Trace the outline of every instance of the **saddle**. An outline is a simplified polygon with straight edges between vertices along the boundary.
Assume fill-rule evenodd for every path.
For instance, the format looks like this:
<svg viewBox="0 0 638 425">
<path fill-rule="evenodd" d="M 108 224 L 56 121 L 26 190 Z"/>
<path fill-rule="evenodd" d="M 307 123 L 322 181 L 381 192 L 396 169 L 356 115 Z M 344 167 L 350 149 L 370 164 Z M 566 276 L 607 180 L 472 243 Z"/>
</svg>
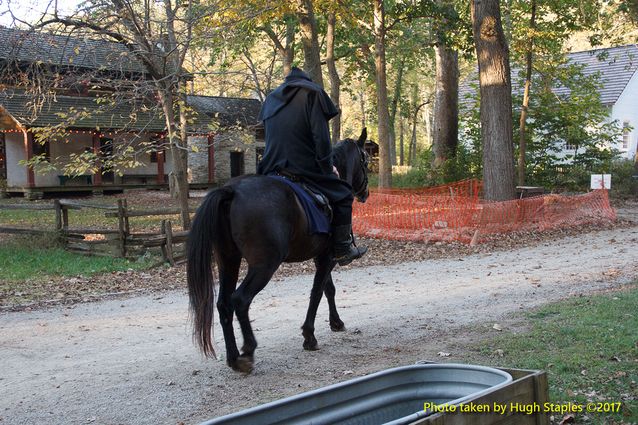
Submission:
<svg viewBox="0 0 638 425">
<path fill-rule="evenodd" d="M 293 189 L 306 214 L 310 228 L 310 233 L 330 233 L 330 225 L 333 213 L 328 199 L 324 194 L 312 189 L 304 183 L 303 179 L 298 176 L 282 171 L 267 176 L 284 182 Z"/>
</svg>

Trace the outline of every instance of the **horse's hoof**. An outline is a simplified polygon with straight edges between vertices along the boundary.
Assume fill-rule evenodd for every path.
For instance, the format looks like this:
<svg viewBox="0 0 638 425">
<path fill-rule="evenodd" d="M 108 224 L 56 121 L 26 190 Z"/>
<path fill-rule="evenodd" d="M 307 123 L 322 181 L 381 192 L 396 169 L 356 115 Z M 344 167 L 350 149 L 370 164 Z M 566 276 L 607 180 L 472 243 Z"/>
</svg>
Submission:
<svg viewBox="0 0 638 425">
<path fill-rule="evenodd" d="M 346 330 L 345 324 L 340 320 L 338 321 L 333 322 L 331 321 L 330 323 L 330 327 L 331 331 L 336 332 L 342 332 Z"/>
<path fill-rule="evenodd" d="M 312 337 L 311 339 L 304 341 L 303 346 L 304 349 L 308 351 L 314 351 L 319 350 L 318 342 L 317 342 L 316 338 Z"/>
<path fill-rule="evenodd" d="M 237 359 L 232 366 L 231 364 L 232 369 L 236 371 L 245 374 L 249 374 L 253 372 L 254 366 L 254 362 L 252 356 L 245 356 L 241 355 Z"/>
</svg>

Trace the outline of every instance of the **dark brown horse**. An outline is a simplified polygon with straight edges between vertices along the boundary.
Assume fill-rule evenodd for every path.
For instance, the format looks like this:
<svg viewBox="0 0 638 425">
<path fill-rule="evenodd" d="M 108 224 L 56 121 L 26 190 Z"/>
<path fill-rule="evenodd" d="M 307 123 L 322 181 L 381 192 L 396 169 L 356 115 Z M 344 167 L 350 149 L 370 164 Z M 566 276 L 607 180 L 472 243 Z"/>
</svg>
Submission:
<svg viewBox="0 0 638 425">
<path fill-rule="evenodd" d="M 208 193 L 195 216 L 189 238 L 187 276 L 191 311 L 193 316 L 195 338 L 206 357 L 215 355 L 211 333 L 213 321 L 215 292 L 211 266 L 213 256 L 219 271 L 219 289 L 217 307 L 223 331 L 228 365 L 239 372 L 250 373 L 253 368 L 253 356 L 257 345 L 249 319 L 249 307 L 255 296 L 266 286 L 282 262 L 299 262 L 314 258 L 316 270 L 306 318 L 302 328 L 305 350 L 317 350 L 318 346 L 314 333 L 314 324 L 318 306 L 324 292 L 328 301 L 330 326 L 333 331 L 340 331 L 345 329 L 335 307 L 335 288 L 330 274 L 336 264 L 331 253 L 331 239 L 327 234 L 309 234 L 307 218 L 292 189 L 283 182 L 265 176 L 249 175 L 230 180 L 226 185 Z M 364 149 L 366 134 L 365 128 L 358 141 L 347 139 L 336 144 L 333 149 L 333 159 L 340 176 L 353 187 L 353 193 L 359 202 L 365 202 L 368 196 L 367 174 L 368 156 Z M 244 342 L 240 355 L 237 347 L 232 322 L 234 313 L 238 317 Z M 245 258 L 249 268 L 241 284 L 237 287 L 241 259 Z"/>
</svg>

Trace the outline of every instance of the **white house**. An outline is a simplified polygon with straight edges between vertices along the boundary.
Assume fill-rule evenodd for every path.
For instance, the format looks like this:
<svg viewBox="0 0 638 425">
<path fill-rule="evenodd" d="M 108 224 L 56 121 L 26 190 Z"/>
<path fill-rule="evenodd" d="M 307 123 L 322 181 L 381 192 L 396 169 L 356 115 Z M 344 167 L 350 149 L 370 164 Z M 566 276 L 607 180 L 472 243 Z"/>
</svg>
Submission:
<svg viewBox="0 0 638 425">
<path fill-rule="evenodd" d="M 617 120 L 624 128 L 623 134 L 613 147 L 620 151 L 622 157 L 631 160 L 636 158 L 638 143 L 638 45 L 628 45 L 617 47 L 592 50 L 572 53 L 568 55 L 570 62 L 584 65 L 583 71 L 584 75 L 600 74 L 602 85 L 599 91 L 601 102 L 609 108 L 609 121 Z M 566 94 L 560 89 L 556 89 L 556 94 Z"/>
<path fill-rule="evenodd" d="M 570 53 L 567 55 L 570 63 L 583 66 L 582 73 L 587 76 L 598 73 L 602 84 L 599 90 L 601 103 L 609 109 L 609 122 L 616 120 L 625 129 L 621 138 L 611 148 L 617 149 L 625 159 L 636 160 L 638 141 L 638 44 Z M 471 108 L 475 107 L 472 99 L 478 90 L 478 73 L 474 72 L 459 86 L 459 97 L 461 108 Z M 571 146 L 562 144 L 562 151 L 558 153 L 558 157 L 568 157 L 575 152 Z M 569 89 L 562 87 L 553 90 L 556 95 L 569 96 Z M 522 93 L 522 87 L 516 84 L 517 78 L 512 78 L 514 91 Z M 520 71 L 512 68 L 512 76 L 516 75 Z"/>
</svg>

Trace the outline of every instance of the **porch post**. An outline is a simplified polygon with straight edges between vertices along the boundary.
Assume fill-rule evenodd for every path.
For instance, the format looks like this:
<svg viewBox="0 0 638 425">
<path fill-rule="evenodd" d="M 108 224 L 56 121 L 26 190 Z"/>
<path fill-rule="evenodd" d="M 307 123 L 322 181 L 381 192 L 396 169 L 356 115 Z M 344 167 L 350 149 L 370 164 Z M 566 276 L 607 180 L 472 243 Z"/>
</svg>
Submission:
<svg viewBox="0 0 638 425">
<path fill-rule="evenodd" d="M 31 160 L 34 155 L 33 145 L 34 141 L 34 137 L 33 132 L 28 130 L 23 130 L 24 138 L 24 144 L 25 154 L 27 161 Z M 35 177 L 33 168 L 27 165 L 27 187 L 35 187 Z"/>
<path fill-rule="evenodd" d="M 165 174 L 164 170 L 165 158 L 165 151 L 163 147 L 164 143 L 164 135 L 159 141 L 159 144 L 157 154 L 157 184 L 165 184 Z"/>
<path fill-rule="evenodd" d="M 100 134 L 98 131 L 94 131 L 92 135 L 92 142 L 93 152 L 98 158 L 97 166 L 97 171 L 93 175 L 93 186 L 102 186 L 102 166 L 101 161 L 100 138 Z"/>
<path fill-rule="evenodd" d="M 207 139 L 208 149 L 208 183 L 210 184 L 215 182 L 215 153 L 213 144 L 214 138 L 214 134 L 209 134 Z"/>
</svg>

